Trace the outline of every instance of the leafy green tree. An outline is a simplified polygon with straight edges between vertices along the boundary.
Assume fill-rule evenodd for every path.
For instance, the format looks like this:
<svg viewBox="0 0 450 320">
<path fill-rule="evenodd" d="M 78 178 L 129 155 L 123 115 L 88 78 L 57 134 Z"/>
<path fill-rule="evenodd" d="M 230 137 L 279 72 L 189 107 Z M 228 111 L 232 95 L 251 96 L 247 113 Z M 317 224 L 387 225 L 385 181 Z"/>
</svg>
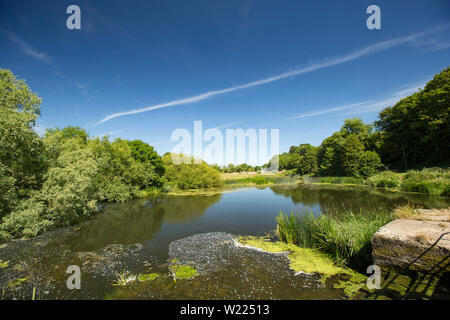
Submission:
<svg viewBox="0 0 450 320">
<path fill-rule="evenodd" d="M 53 129 L 47 129 L 45 135 L 48 136 L 53 135 L 57 135 L 61 143 L 63 140 L 76 139 L 79 144 L 86 144 L 88 139 L 89 139 L 89 135 L 87 131 L 86 130 L 79 127 L 68 126 L 62 129 L 61 129 L 57 127 Z"/>
<path fill-rule="evenodd" d="M 29 119 L 29 120 L 33 125 L 38 115 L 40 115 L 40 111 L 41 99 L 36 94 L 31 91 L 25 81 L 17 79 L 10 70 L 4 69 L 0 69 L 0 107 L 6 108 L 20 112 L 35 116 Z"/>
<path fill-rule="evenodd" d="M 362 178 L 367 178 L 377 173 L 378 170 L 382 167 L 380 158 L 378 154 L 376 152 L 372 151 L 365 151 L 361 156 L 359 160 L 359 176 L 364 177 Z"/>
<path fill-rule="evenodd" d="M 117 139 L 113 142 L 110 142 L 107 137 L 93 139 L 89 141 L 89 147 L 92 151 L 98 166 L 98 172 L 95 178 L 96 189 L 99 201 L 123 202 L 137 195 L 139 190 L 145 183 L 142 178 L 141 173 L 146 173 L 146 171 L 141 171 L 142 167 L 132 156 L 131 148 L 127 140 Z"/>
<path fill-rule="evenodd" d="M 329 146 L 321 146 L 318 153 L 318 170 L 321 175 L 333 175 L 334 171 L 334 169 L 333 165 L 335 162 L 336 156 L 335 158 L 335 153 L 333 148 Z"/>
<path fill-rule="evenodd" d="M 315 147 L 311 146 L 311 147 L 306 149 L 304 153 L 301 157 L 300 162 L 298 169 L 298 173 L 303 176 L 303 175 L 308 174 L 312 174 L 316 173 L 318 169 L 317 162 L 317 150 Z"/>
<path fill-rule="evenodd" d="M 342 161 L 343 153 L 343 149 L 345 142 L 342 132 L 336 132 L 331 136 L 324 140 L 319 148 L 318 153 L 318 162 L 319 172 L 321 175 L 332 176 L 340 176 L 345 174 L 343 168 Z"/>
<path fill-rule="evenodd" d="M 131 149 L 131 153 L 133 158 L 138 161 L 142 163 L 148 163 L 153 166 L 156 173 L 161 176 L 163 175 L 165 170 L 164 165 L 162 159 L 154 149 L 153 147 L 146 143 L 140 140 L 134 140 L 129 142 Z"/>
<path fill-rule="evenodd" d="M 359 169 L 361 155 L 364 151 L 364 147 L 362 143 L 356 135 L 349 135 L 345 140 L 344 144 L 342 148 L 342 161 L 341 163 L 342 167 L 342 171 L 345 176 L 359 176 L 360 168 Z"/>
<path fill-rule="evenodd" d="M 194 164 L 191 156 L 191 163 L 185 163 L 177 164 L 173 163 L 171 154 L 166 154 L 163 159 L 166 170 L 165 177 L 168 182 L 169 187 L 173 189 L 179 189 L 183 190 L 192 189 L 198 189 L 220 187 L 222 183 L 219 172 L 203 161 L 199 164 Z"/>
<path fill-rule="evenodd" d="M 381 133 L 382 141 L 380 153 L 383 163 L 395 168 L 405 170 L 411 168 L 429 166 L 449 166 L 450 139 L 450 68 L 447 67 L 426 84 L 425 88 L 401 100 L 393 106 L 385 108 L 380 112 L 376 127 Z"/>
<path fill-rule="evenodd" d="M 44 202 L 45 208 L 44 219 L 51 221 L 57 225 L 69 225 L 74 223 L 85 217 L 87 217 L 97 210 L 97 200 L 95 190 L 95 178 L 98 169 L 97 164 L 91 151 L 86 148 L 74 148 L 71 146 L 64 149 L 60 154 L 55 165 L 48 170 L 42 189 L 38 198 Z"/>
<path fill-rule="evenodd" d="M 6 167 L 0 162 L 0 222 L 2 217 L 11 212 L 17 203 L 18 197 L 17 193 L 15 189 L 15 179 L 6 171 Z"/>
<path fill-rule="evenodd" d="M 39 110 L 41 101 L 28 87 L 23 80 L 19 80 L 8 70 L 0 69 L 0 161 L 4 167 L 3 169 L 5 173 L 14 179 L 15 190 L 25 190 L 38 187 L 42 182 L 42 176 L 44 169 L 42 153 L 43 149 L 42 143 L 39 137 L 33 129 L 36 119 L 39 114 Z"/>
</svg>

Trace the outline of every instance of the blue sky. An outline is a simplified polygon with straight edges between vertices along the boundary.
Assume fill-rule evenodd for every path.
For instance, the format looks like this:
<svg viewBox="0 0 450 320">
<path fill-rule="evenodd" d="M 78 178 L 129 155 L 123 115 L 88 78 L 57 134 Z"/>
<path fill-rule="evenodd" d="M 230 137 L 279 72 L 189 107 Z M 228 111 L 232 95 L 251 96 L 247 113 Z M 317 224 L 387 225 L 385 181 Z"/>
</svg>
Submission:
<svg viewBox="0 0 450 320">
<path fill-rule="evenodd" d="M 154 145 L 160 154 L 170 151 L 176 143 L 170 142 L 171 132 L 179 127 L 193 131 L 193 120 L 203 120 L 203 128 L 280 129 L 280 152 L 287 151 L 289 146 L 304 143 L 316 145 L 340 127 L 344 119 L 358 116 L 368 123 L 376 120 L 378 112 L 421 87 L 450 63 L 450 1 L 367 1 L 359 0 L 337 1 L 205 1 L 8 1 L 0 0 L 0 67 L 10 69 L 20 78 L 25 78 L 30 86 L 43 100 L 38 132 L 47 128 L 71 125 L 83 127 L 93 136 L 108 134 L 112 138 L 140 139 Z M 68 30 L 66 26 L 66 7 L 76 3 L 81 9 L 81 30 Z M 366 26 L 366 7 L 376 3 L 381 9 L 381 30 L 369 30 Z"/>
</svg>

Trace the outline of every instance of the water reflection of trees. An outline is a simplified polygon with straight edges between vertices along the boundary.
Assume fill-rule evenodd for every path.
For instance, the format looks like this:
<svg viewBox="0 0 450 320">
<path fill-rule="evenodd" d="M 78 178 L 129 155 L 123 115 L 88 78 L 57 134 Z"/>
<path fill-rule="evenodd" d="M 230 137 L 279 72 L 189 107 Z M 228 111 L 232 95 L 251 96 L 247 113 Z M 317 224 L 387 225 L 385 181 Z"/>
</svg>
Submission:
<svg viewBox="0 0 450 320">
<path fill-rule="evenodd" d="M 427 207 L 444 207 L 448 206 L 448 202 L 445 198 L 441 198 L 425 195 L 408 194 L 389 192 L 358 187 L 345 187 L 299 185 L 297 188 L 288 188 L 280 186 L 272 186 L 271 189 L 275 194 L 282 195 L 289 198 L 295 203 L 301 203 L 308 206 L 319 205 L 322 213 L 345 212 L 350 212 L 357 213 L 378 210 L 389 211 L 398 206 L 407 204 L 408 202 Z"/>
<path fill-rule="evenodd" d="M 121 204 L 107 205 L 105 209 L 94 219 L 81 224 L 79 229 L 69 241 L 73 250 L 94 250 L 112 243 L 128 244 L 137 242 L 143 243 L 152 238 L 161 228 L 164 222 L 177 223 L 192 221 L 201 217 L 209 207 L 220 200 L 221 194 L 209 196 L 195 196 L 165 197 L 148 200 L 137 200 L 131 201 Z"/>
<path fill-rule="evenodd" d="M 220 194 L 213 194 L 215 195 L 181 196 L 169 196 L 159 203 L 157 207 L 164 210 L 164 222 L 175 223 L 187 222 L 195 220 L 201 217 L 207 209 L 220 200 L 222 195 Z"/>
</svg>

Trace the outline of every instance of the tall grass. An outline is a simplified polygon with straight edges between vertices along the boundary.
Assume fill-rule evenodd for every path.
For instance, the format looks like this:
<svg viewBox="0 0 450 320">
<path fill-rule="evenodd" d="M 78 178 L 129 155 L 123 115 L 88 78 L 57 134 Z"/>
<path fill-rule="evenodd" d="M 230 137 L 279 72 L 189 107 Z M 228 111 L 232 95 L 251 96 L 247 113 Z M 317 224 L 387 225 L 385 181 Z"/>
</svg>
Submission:
<svg viewBox="0 0 450 320">
<path fill-rule="evenodd" d="M 316 217 L 311 213 L 303 212 L 303 214 L 293 213 L 288 215 L 281 212 L 277 217 L 277 229 L 280 240 L 303 247 L 311 248 L 315 248 L 334 256 L 339 263 L 343 263 L 359 269 L 365 268 L 372 263 L 371 250 L 371 239 L 374 233 L 382 226 L 389 222 L 393 219 L 393 215 L 389 212 L 377 211 L 361 214 L 345 213 L 336 213 L 324 215 Z"/>
<path fill-rule="evenodd" d="M 255 177 L 250 177 L 233 179 L 229 179 L 224 181 L 225 186 L 226 185 L 232 185 L 241 184 L 245 185 L 249 184 L 262 185 L 268 184 L 273 182 L 273 179 L 271 178 L 257 176 Z"/>
<path fill-rule="evenodd" d="M 395 173 L 391 171 L 383 171 L 372 176 L 367 179 L 367 184 L 373 187 L 390 188 L 397 188 L 400 186 L 401 182 L 401 178 L 400 174 Z"/>
<path fill-rule="evenodd" d="M 366 181 L 362 178 L 356 177 L 348 177 L 342 176 L 344 177 L 323 177 L 313 178 L 312 181 L 315 182 L 321 183 L 338 184 L 347 184 L 364 185 Z"/>
<path fill-rule="evenodd" d="M 403 181 L 400 187 L 402 191 L 425 193 L 429 194 L 440 195 L 450 197 L 450 169 L 445 170 L 440 168 L 427 168 L 419 171 L 413 170 L 408 171 L 404 177 Z"/>
<path fill-rule="evenodd" d="M 366 179 L 355 177 L 309 177 L 304 180 L 310 182 L 336 184 L 345 184 L 368 185 L 374 187 L 386 188 L 391 189 L 409 192 L 413 192 L 450 197 L 450 169 L 434 168 L 425 168 L 421 170 L 410 170 L 405 173 L 397 173 L 390 171 L 383 171 L 371 176 L 365 180 Z"/>
</svg>

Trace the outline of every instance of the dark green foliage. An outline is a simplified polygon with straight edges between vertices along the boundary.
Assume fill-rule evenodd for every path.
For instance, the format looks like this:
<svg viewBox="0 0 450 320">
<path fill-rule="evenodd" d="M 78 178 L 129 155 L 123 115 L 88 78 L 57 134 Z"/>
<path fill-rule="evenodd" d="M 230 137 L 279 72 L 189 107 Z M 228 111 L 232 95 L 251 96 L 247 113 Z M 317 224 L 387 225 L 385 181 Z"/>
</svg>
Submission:
<svg viewBox="0 0 450 320">
<path fill-rule="evenodd" d="M 140 140 L 134 140 L 129 142 L 131 149 L 131 154 L 134 159 L 143 163 L 149 163 L 153 166 L 155 171 L 159 176 L 163 175 L 165 171 L 162 159 L 157 153 L 152 146 Z"/>
<path fill-rule="evenodd" d="M 193 163 L 194 158 L 187 156 L 173 154 L 174 157 L 184 157 L 184 163 L 178 163 L 172 159 L 172 154 L 166 154 L 163 158 L 164 164 L 166 169 L 165 176 L 164 176 L 167 181 L 169 188 L 182 190 L 193 189 L 204 189 L 208 188 L 221 187 L 222 183 L 219 172 L 207 164 L 206 162 L 202 161 L 198 164 Z"/>
<path fill-rule="evenodd" d="M 147 153 L 134 153 L 138 160 L 132 156 L 133 149 L 127 140 L 117 139 L 112 143 L 105 137 L 101 139 L 97 138 L 89 141 L 89 147 L 92 151 L 98 166 L 98 172 L 95 178 L 95 183 L 99 201 L 105 201 L 122 202 L 138 195 L 139 190 L 162 184 L 161 177 L 156 171 L 153 161 L 156 159 L 156 164 L 159 165 L 159 159 Z M 139 150 L 145 150 L 142 145 Z"/>
<path fill-rule="evenodd" d="M 290 153 L 284 153 L 279 156 L 279 170 L 295 170 L 295 173 L 302 176 L 306 174 L 312 174 L 317 172 L 317 148 L 309 144 L 302 144 L 298 146 L 291 146 L 289 152 Z"/>
<path fill-rule="evenodd" d="M 381 168 L 381 162 L 379 156 L 374 150 L 377 149 L 377 140 L 379 135 L 372 132 L 372 126 L 364 124 L 360 118 L 346 119 L 339 132 L 335 132 L 332 136 L 325 139 L 319 148 L 317 155 L 319 174 L 325 176 L 340 176 L 367 177 L 376 173 Z"/>
<path fill-rule="evenodd" d="M 162 160 L 152 147 L 141 141 L 130 141 L 118 139 L 112 143 L 106 138 L 92 140 L 84 129 L 77 127 L 56 128 L 47 130 L 44 137 L 39 137 L 33 129 L 39 110 L 41 101 L 28 87 L 23 80 L 17 80 L 9 70 L 0 70 L 0 241 L 18 237 L 32 237 L 53 226 L 69 225 L 78 222 L 96 212 L 98 201 L 124 201 L 136 196 L 143 189 L 162 187 L 164 170 Z"/>
<path fill-rule="evenodd" d="M 400 187 L 402 191 L 424 193 L 437 195 L 448 196 L 448 192 L 450 184 L 450 170 L 445 170 L 438 168 L 428 168 L 418 171 L 412 170 L 408 171 L 404 177 Z"/>
<path fill-rule="evenodd" d="M 377 174 L 370 176 L 367 180 L 367 182 L 370 186 L 384 188 L 398 188 L 400 185 L 401 181 L 399 175 L 393 172 L 389 171 L 384 171 Z"/>
<path fill-rule="evenodd" d="M 213 165 L 211 166 L 220 172 L 228 173 L 241 172 L 257 172 L 261 170 L 261 167 L 257 166 L 252 166 L 245 163 L 240 164 L 236 166 L 231 163 L 227 166 L 223 166 L 221 169 L 221 167 L 217 165 Z"/>
<path fill-rule="evenodd" d="M 424 89 L 412 95 L 401 100 L 392 107 L 388 107 L 381 111 L 376 126 L 378 130 L 382 131 L 382 141 L 381 156 L 383 163 L 401 170 L 433 166 L 449 166 L 450 140 L 450 68 L 447 67 L 428 82 Z"/>
</svg>

